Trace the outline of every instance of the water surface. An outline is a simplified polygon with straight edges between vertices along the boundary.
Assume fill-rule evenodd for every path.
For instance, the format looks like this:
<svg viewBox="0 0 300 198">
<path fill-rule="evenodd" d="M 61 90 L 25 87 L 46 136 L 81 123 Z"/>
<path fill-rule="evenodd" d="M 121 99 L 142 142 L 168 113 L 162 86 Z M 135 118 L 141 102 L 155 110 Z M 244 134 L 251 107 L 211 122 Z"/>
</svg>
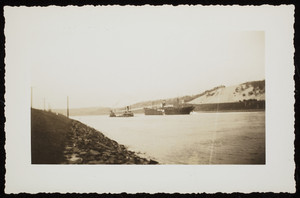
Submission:
<svg viewBox="0 0 300 198">
<path fill-rule="evenodd" d="M 112 118 L 107 115 L 95 116 L 73 116 L 72 118 L 80 121 L 100 131 L 108 137 L 126 146 L 131 150 L 139 152 L 156 160 L 162 164 L 265 164 L 265 112 L 233 112 L 211 113 L 199 113 L 197 112 L 190 115 L 180 115 L 148 116 L 138 114 L 133 117 L 129 117 L 125 118 L 119 117 Z"/>
</svg>

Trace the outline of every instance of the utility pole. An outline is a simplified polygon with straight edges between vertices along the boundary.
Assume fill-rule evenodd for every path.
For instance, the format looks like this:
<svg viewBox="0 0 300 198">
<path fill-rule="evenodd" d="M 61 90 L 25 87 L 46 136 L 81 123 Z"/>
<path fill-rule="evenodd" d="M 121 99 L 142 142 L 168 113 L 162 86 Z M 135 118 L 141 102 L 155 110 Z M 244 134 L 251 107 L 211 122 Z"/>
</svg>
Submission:
<svg viewBox="0 0 300 198">
<path fill-rule="evenodd" d="M 52 112 L 50 103 L 48 103 L 48 111 L 51 112 Z"/>
<path fill-rule="evenodd" d="M 67 116 L 69 119 L 69 96 L 67 96 Z"/>
<path fill-rule="evenodd" d="M 31 109 L 33 106 L 32 107 L 33 102 L 33 98 L 32 100 L 33 96 L 33 87 L 31 85 Z"/>
</svg>

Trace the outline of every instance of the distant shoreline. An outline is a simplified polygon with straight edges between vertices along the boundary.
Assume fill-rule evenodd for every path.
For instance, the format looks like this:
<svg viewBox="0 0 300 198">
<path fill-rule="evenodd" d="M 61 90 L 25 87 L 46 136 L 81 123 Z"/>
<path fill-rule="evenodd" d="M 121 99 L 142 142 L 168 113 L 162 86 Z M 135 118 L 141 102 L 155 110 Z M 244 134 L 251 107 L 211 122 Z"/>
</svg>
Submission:
<svg viewBox="0 0 300 198">
<path fill-rule="evenodd" d="M 265 111 L 265 100 L 260 101 L 254 100 L 246 100 L 237 102 L 221 103 L 216 103 L 194 104 L 188 104 L 195 107 L 194 112 L 246 112 L 261 111 Z M 109 115 L 111 110 L 112 109 L 107 107 L 102 109 L 98 108 L 93 108 L 93 110 L 89 109 L 90 110 L 83 110 L 86 108 L 82 108 L 82 110 L 78 109 L 70 109 L 70 116 L 86 116 Z M 137 109 L 132 108 L 131 111 L 135 114 L 144 114 L 144 108 L 141 107 Z M 54 112 L 65 115 L 66 117 L 66 109 L 62 109 L 64 110 L 53 110 L 53 113 Z M 119 109 L 120 113 L 122 110 Z"/>
<path fill-rule="evenodd" d="M 219 111 L 213 110 L 199 110 L 193 112 L 200 113 L 218 113 L 235 112 L 262 112 L 266 110 L 264 109 L 241 109 L 239 110 L 217 110 Z M 71 115 L 72 117 L 75 116 L 73 117 L 80 116 L 105 116 L 105 115 L 109 116 L 109 114 L 91 114 L 93 115 L 87 114 L 83 114 L 85 115 Z M 142 112 L 134 112 L 134 113 L 139 115 L 142 114 L 144 115 L 144 113 Z M 164 115 L 167 116 L 171 116 L 169 115 Z M 158 116 L 160 115 L 155 115 Z M 191 113 L 192 115 L 192 112 Z"/>
<path fill-rule="evenodd" d="M 210 113 L 225 112 L 261 112 L 266 110 L 264 109 L 242 109 L 240 110 L 217 110 L 219 111 L 212 110 L 200 111 L 202 110 L 196 111 L 194 111 L 198 113 L 199 112 L 204 113 L 208 112 L 206 113 Z"/>
</svg>

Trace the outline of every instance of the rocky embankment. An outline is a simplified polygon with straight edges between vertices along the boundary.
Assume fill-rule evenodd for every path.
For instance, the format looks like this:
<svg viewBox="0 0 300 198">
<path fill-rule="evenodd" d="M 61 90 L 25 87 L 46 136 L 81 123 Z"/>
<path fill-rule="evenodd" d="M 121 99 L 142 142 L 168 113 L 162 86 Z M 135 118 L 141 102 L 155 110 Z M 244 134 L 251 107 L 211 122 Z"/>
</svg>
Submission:
<svg viewBox="0 0 300 198">
<path fill-rule="evenodd" d="M 153 160 L 140 157 L 135 153 L 126 149 L 125 146 L 121 145 L 114 141 L 106 137 L 100 132 L 81 123 L 77 121 L 73 120 L 71 129 L 67 136 L 68 141 L 67 141 L 64 153 L 65 160 L 64 164 L 157 164 L 159 163 Z"/>
</svg>

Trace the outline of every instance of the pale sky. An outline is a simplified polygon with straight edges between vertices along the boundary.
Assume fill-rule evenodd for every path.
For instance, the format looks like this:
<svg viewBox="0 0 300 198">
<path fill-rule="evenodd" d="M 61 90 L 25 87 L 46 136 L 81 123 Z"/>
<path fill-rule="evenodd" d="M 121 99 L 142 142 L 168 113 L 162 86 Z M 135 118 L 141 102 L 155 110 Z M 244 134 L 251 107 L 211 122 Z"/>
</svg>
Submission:
<svg viewBox="0 0 300 198">
<path fill-rule="evenodd" d="M 51 108 L 65 108 L 67 95 L 70 99 L 70 108 L 101 106 L 115 107 L 127 105 L 147 100 L 182 96 L 196 94 L 220 85 L 228 86 L 255 80 L 261 80 L 265 78 L 265 42 L 264 31 L 242 31 L 226 29 L 217 26 L 219 22 L 205 18 L 203 13 L 196 9 L 187 7 L 183 10 L 178 7 L 133 7 L 56 7 L 52 6 L 41 8 L 17 8 L 5 10 L 6 23 L 5 27 L 6 41 L 6 49 L 13 53 L 15 60 L 14 64 L 21 64 L 30 69 L 34 108 L 43 108 L 43 97 L 46 102 L 46 108 L 50 104 Z"/>
</svg>

